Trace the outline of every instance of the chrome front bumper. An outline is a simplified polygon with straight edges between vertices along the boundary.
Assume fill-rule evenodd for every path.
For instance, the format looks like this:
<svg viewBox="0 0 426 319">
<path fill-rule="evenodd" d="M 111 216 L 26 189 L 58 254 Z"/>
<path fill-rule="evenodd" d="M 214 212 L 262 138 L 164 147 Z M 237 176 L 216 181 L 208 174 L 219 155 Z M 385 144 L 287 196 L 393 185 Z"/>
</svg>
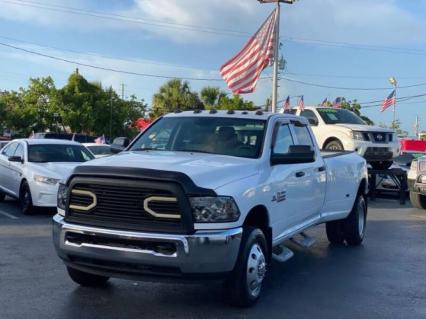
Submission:
<svg viewBox="0 0 426 319">
<path fill-rule="evenodd" d="M 191 235 L 178 235 L 154 233 L 144 233 L 100 228 L 66 223 L 61 215 L 55 215 L 53 219 L 53 237 L 54 245 L 58 255 L 69 266 L 88 272 L 115 277 L 137 277 L 147 275 L 162 275 L 183 276 L 187 275 L 220 274 L 232 272 L 237 259 L 242 236 L 242 228 L 237 228 L 225 230 L 205 231 L 198 231 Z M 165 245 L 170 248 L 164 251 L 159 248 Z"/>
</svg>

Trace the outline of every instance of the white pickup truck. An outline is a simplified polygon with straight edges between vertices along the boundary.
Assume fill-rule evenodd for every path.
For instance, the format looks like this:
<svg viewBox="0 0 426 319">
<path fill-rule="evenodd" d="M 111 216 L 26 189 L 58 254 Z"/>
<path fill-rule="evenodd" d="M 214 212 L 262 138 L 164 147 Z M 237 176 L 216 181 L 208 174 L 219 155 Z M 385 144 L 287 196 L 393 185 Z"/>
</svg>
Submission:
<svg viewBox="0 0 426 319">
<path fill-rule="evenodd" d="M 367 125 L 361 118 L 351 111 L 344 109 L 339 109 L 328 107 L 305 107 L 304 111 L 297 109 L 292 110 L 293 114 L 299 115 L 307 118 L 312 127 L 313 132 L 320 148 L 325 150 L 342 151 L 340 150 L 354 151 L 365 158 L 370 165 L 375 169 L 387 169 L 393 164 L 393 159 L 399 155 L 400 149 L 398 138 L 393 130 L 376 126 Z"/>
<path fill-rule="evenodd" d="M 77 167 L 66 183 L 60 185 L 58 193 L 58 214 L 54 216 L 53 239 L 58 255 L 64 262 L 71 278 L 82 286 L 101 286 L 111 277 L 157 280 L 166 277 L 197 279 L 215 278 L 225 280 L 229 299 L 234 304 L 244 306 L 252 305 L 259 297 L 271 259 L 285 261 L 294 253 L 284 245 L 290 240 L 306 248 L 315 241 L 304 232 L 308 228 L 325 222 L 328 240 L 334 244 L 361 245 L 366 229 L 367 205 L 365 195 L 367 191 L 367 162 L 354 152 L 321 153 L 305 118 L 292 115 L 257 112 L 210 110 L 169 114 L 159 119 L 135 139 L 124 152 L 114 156 L 95 160 Z"/>
</svg>

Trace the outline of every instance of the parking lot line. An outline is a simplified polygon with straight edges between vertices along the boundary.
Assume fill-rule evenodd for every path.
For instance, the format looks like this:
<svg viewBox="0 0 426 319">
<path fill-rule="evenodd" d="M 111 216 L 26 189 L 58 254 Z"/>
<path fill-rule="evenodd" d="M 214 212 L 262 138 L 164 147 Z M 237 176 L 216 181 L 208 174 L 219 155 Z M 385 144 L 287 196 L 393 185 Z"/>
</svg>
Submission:
<svg viewBox="0 0 426 319">
<path fill-rule="evenodd" d="M 2 215 L 12 219 L 19 219 L 18 217 L 11 214 L 3 211 L 1 209 L 0 211 L 0 215 Z"/>
</svg>

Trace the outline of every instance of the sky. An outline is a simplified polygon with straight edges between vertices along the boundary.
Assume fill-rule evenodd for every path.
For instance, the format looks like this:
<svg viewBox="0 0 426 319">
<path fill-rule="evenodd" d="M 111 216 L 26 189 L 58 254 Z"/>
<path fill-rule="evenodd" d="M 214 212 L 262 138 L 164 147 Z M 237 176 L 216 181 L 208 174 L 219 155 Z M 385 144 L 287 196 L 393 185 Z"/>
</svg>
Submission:
<svg viewBox="0 0 426 319">
<path fill-rule="evenodd" d="M 57 87 L 62 87 L 70 74 L 78 67 L 80 73 L 90 81 L 99 81 L 105 86 L 113 86 L 120 94 L 123 83 L 125 98 L 133 94 L 150 103 L 152 96 L 167 79 L 162 77 L 188 78 L 192 89 L 197 90 L 208 85 L 227 89 L 218 72 L 220 66 L 240 50 L 250 35 L 254 34 L 273 9 L 273 4 L 262 4 L 254 0 L 13 0 L 0 0 L 0 86 L 0 90 L 14 90 L 27 86 L 29 77 L 53 76 Z M 390 124 L 393 116 L 391 108 L 381 114 L 378 104 L 366 102 L 382 100 L 393 90 L 387 78 L 394 75 L 398 82 L 397 98 L 425 94 L 425 96 L 398 102 L 396 114 L 404 129 L 412 134 L 416 115 L 420 117 L 420 128 L 426 131 L 426 0 L 300 0 L 292 5 L 283 4 L 280 25 L 281 53 L 287 62 L 287 68 L 281 73 L 279 99 L 283 100 L 290 94 L 293 104 L 297 104 L 297 96 L 304 95 L 305 105 L 318 105 L 325 97 L 333 101 L 338 95 L 350 100 L 357 99 L 365 108 L 361 111 L 376 123 Z M 271 81 L 267 78 L 259 81 L 256 91 L 243 96 L 261 106 L 271 94 Z M 34 52 L 88 65 L 161 77 L 151 77 L 118 73 L 56 60 L 1 45 L 9 45 Z M 269 67 L 262 75 L 267 77 L 273 71 Z"/>
</svg>

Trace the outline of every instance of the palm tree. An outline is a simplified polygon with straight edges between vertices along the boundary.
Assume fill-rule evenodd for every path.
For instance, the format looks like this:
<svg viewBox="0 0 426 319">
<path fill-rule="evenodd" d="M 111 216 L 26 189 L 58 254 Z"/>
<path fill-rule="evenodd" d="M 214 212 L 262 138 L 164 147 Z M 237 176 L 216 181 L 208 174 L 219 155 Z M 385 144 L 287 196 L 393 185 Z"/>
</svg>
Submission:
<svg viewBox="0 0 426 319">
<path fill-rule="evenodd" d="M 201 100 L 202 100 L 204 104 L 207 108 L 211 108 L 217 106 L 219 103 L 220 99 L 226 96 L 227 94 L 218 87 L 213 87 L 207 86 L 202 89 L 200 93 Z"/>
<path fill-rule="evenodd" d="M 157 117 L 167 113 L 173 112 L 177 110 L 189 110 L 202 109 L 203 105 L 199 98 L 197 94 L 191 91 L 188 82 L 178 79 L 174 79 L 169 81 L 160 87 L 159 91 L 153 97 L 153 101 L 152 116 Z"/>
</svg>

